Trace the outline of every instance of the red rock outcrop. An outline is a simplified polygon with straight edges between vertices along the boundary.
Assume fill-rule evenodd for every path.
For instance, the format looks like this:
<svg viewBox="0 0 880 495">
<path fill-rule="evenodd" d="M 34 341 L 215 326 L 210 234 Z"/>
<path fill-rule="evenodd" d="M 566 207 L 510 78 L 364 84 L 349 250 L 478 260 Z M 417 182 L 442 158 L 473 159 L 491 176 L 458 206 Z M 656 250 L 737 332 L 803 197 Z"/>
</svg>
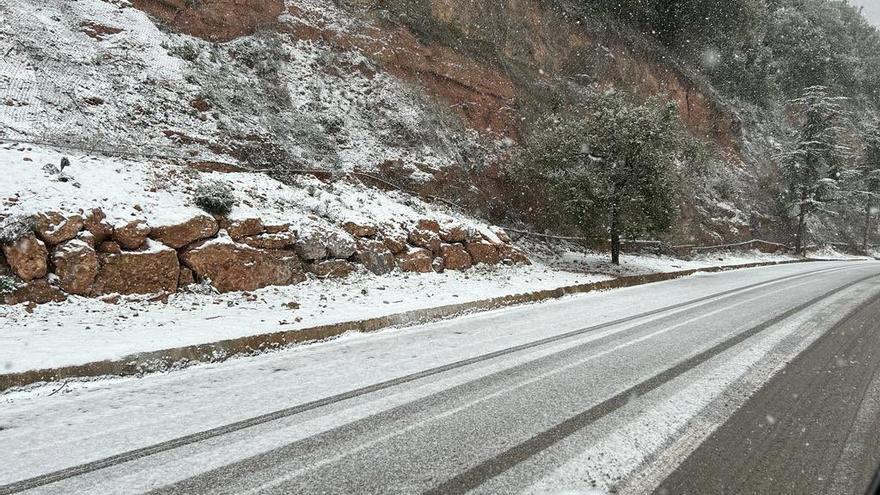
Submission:
<svg viewBox="0 0 880 495">
<path fill-rule="evenodd" d="M 200 0 L 196 2 L 189 0 L 133 0 L 132 4 L 137 8 L 160 19 L 181 32 L 208 40 L 222 42 L 252 34 L 261 28 L 276 24 L 284 9 L 284 0 Z"/>
<path fill-rule="evenodd" d="M 44 243 L 38 239 L 32 234 L 28 234 L 11 244 L 3 245 L 2 249 L 7 262 L 13 272 L 24 281 L 28 281 L 41 278 L 47 275 L 48 267 L 48 251 Z"/>
<path fill-rule="evenodd" d="M 498 246 L 497 245 L 498 252 L 501 259 L 503 261 L 515 264 L 531 265 L 531 262 L 525 253 L 517 248 L 508 244 L 503 244 Z"/>
</svg>

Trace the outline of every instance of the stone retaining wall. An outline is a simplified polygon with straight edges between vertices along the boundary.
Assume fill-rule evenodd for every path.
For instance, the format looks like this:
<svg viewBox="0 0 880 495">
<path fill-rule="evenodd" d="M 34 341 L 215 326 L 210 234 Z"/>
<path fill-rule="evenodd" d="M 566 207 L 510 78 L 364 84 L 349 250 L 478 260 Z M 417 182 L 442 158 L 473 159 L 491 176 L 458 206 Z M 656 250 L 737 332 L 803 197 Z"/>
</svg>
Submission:
<svg viewBox="0 0 880 495">
<path fill-rule="evenodd" d="M 501 228 L 492 228 L 492 236 L 458 224 L 440 224 L 431 218 L 385 233 L 376 225 L 347 222 L 334 231 L 322 228 L 299 232 L 288 224 L 269 224 L 258 218 L 231 219 L 203 214 L 172 224 L 152 226 L 142 218 L 111 224 L 100 208 L 82 214 L 66 215 L 56 212 L 39 214 L 34 218 L 32 231 L 2 246 L 0 272 L 14 275 L 18 283 L 16 290 L 3 295 L 3 302 L 10 304 L 61 301 L 70 295 L 106 298 L 109 302 L 117 295 L 142 294 L 167 295 L 194 283 L 210 283 L 218 292 L 248 291 L 274 285 L 290 285 L 300 283 L 309 277 L 342 278 L 360 269 L 381 275 L 395 270 L 422 273 L 467 269 L 476 264 L 530 263 L 525 254 L 510 244 L 510 239 Z"/>
</svg>

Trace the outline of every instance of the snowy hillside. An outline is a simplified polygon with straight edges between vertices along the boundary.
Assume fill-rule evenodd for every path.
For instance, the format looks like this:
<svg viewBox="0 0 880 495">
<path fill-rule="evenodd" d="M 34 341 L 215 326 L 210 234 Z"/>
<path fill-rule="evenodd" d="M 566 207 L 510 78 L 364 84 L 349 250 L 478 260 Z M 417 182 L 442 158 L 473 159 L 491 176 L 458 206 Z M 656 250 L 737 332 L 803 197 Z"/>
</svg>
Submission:
<svg viewBox="0 0 880 495">
<path fill-rule="evenodd" d="M 277 30 L 266 30 L 225 43 L 210 43 L 194 37 L 162 30 L 144 13 L 125 0 L 110 2 L 98 0 L 29 2 L 25 0 L 9 0 L 0 5 L 0 107 L 0 137 L 132 154 L 172 156 L 259 166 L 369 170 L 388 160 L 433 167 L 461 163 L 461 154 L 476 145 L 476 136 L 451 119 L 443 120 L 443 111 L 417 90 L 382 72 L 358 50 L 344 51 L 319 39 L 303 39 Z M 281 29 L 319 24 L 324 29 L 342 33 L 355 22 L 336 11 L 327 0 L 296 2 L 297 8 L 280 16 Z"/>
</svg>

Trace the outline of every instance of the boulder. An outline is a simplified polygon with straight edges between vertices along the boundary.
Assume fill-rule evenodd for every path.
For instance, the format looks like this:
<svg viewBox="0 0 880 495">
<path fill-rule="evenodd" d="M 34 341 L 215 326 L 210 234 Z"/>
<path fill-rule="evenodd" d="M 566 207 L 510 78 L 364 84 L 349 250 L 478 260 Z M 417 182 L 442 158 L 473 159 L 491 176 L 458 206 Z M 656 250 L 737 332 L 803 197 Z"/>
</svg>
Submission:
<svg viewBox="0 0 880 495">
<path fill-rule="evenodd" d="M 360 239 L 357 244 L 357 248 L 356 259 L 369 271 L 375 274 L 380 275 L 386 274 L 392 271 L 397 266 L 395 256 L 386 246 L 384 242 L 375 240 Z"/>
<path fill-rule="evenodd" d="M 329 257 L 337 259 L 344 260 L 351 258 L 356 253 L 356 243 L 354 237 L 342 232 L 329 232 L 325 238 L 325 243 Z"/>
<path fill-rule="evenodd" d="M 439 235 L 442 240 L 447 243 L 462 243 L 466 241 L 468 236 L 467 230 L 463 226 L 454 224 L 445 226 L 440 232 Z"/>
<path fill-rule="evenodd" d="M 511 239 L 505 230 L 501 228 L 496 226 L 491 226 L 491 230 L 495 235 L 502 243 L 509 244 L 511 241 Z"/>
<path fill-rule="evenodd" d="M 342 226 L 343 230 L 355 237 L 362 238 L 373 238 L 377 233 L 377 228 L 372 225 L 358 224 L 350 221 L 344 223 Z"/>
<path fill-rule="evenodd" d="M 247 219 L 232 220 L 225 227 L 229 235 L 233 240 L 238 241 L 246 237 L 256 236 L 266 231 L 261 220 L 257 218 L 249 218 Z"/>
<path fill-rule="evenodd" d="M 170 225 L 154 227 L 150 233 L 150 238 L 158 241 L 167 246 L 178 249 L 197 241 L 215 236 L 219 230 L 219 226 L 214 218 L 205 214 L 200 214 L 184 222 Z"/>
<path fill-rule="evenodd" d="M 474 264 L 487 264 L 494 265 L 499 263 L 500 259 L 498 249 L 491 243 L 481 241 L 479 242 L 468 242 L 466 245 L 466 249 Z"/>
<path fill-rule="evenodd" d="M 417 229 L 421 230 L 425 230 L 436 233 L 440 233 L 440 227 L 439 223 L 435 220 L 429 219 L 420 219 L 417 223 Z"/>
<path fill-rule="evenodd" d="M 497 247 L 501 261 L 517 264 L 531 265 L 531 262 L 525 253 L 517 248 L 508 244 L 504 244 Z"/>
<path fill-rule="evenodd" d="M 29 234 L 10 244 L 3 245 L 2 250 L 7 262 L 13 273 L 26 282 L 32 280 L 44 277 L 48 271 L 48 251 L 44 243 L 38 239 L 33 234 Z"/>
<path fill-rule="evenodd" d="M 466 270 L 472 266 L 472 261 L 471 257 L 463 245 L 457 244 L 445 244 L 441 246 L 441 256 L 444 262 L 445 269 L 454 270 Z"/>
<path fill-rule="evenodd" d="M 97 250 L 99 253 L 112 254 L 118 254 L 122 252 L 121 246 L 117 242 L 113 241 L 104 241 L 97 246 Z"/>
<path fill-rule="evenodd" d="M 219 292 L 248 291 L 274 285 L 288 285 L 298 283 L 305 280 L 301 262 L 297 256 L 291 252 L 259 250 L 242 244 L 227 242 L 214 242 L 208 241 L 197 245 L 182 254 L 181 258 L 185 265 L 192 270 L 198 280 L 208 279 Z"/>
<path fill-rule="evenodd" d="M 305 233 L 296 240 L 294 247 L 297 254 L 305 261 L 314 261 L 326 258 L 328 254 L 327 247 L 320 232 L 313 231 Z"/>
<path fill-rule="evenodd" d="M 297 238 L 295 232 L 291 231 L 284 231 L 277 233 L 266 233 L 250 237 L 243 238 L 240 242 L 256 249 L 281 250 L 290 248 L 295 245 Z"/>
<path fill-rule="evenodd" d="M 329 260 L 307 264 L 306 269 L 311 273 L 321 278 L 344 278 L 346 277 L 356 270 L 355 265 L 345 260 Z"/>
<path fill-rule="evenodd" d="M 161 245 L 151 243 L 148 249 L 140 251 L 128 251 L 117 254 L 100 254 L 98 272 L 94 282 L 93 291 L 96 295 L 115 294 L 147 294 L 163 292 L 169 293 L 177 290 L 179 274 L 179 264 L 176 251 Z"/>
<path fill-rule="evenodd" d="M 386 235 L 383 239 L 384 245 L 394 254 L 398 254 L 403 252 L 407 250 L 407 238 L 401 235 Z"/>
<path fill-rule="evenodd" d="M 106 216 L 100 208 L 94 208 L 85 216 L 83 229 L 94 236 L 95 242 L 99 244 L 104 241 L 112 238 L 114 229 L 112 224 L 111 224 L 106 220 Z"/>
<path fill-rule="evenodd" d="M 20 287 L 7 294 L 2 295 L 4 303 L 11 305 L 26 303 L 43 304 L 51 302 L 61 302 L 66 299 L 66 295 L 58 288 L 52 285 L 45 279 L 37 279 L 26 283 Z"/>
<path fill-rule="evenodd" d="M 408 237 L 408 242 L 414 246 L 424 248 L 430 250 L 434 254 L 439 254 L 442 242 L 437 233 L 429 230 L 418 229 L 411 232 Z"/>
<path fill-rule="evenodd" d="M 51 259 L 54 273 L 58 277 L 60 288 L 69 294 L 82 295 L 89 295 L 98 270 L 98 256 L 93 248 L 81 240 L 75 239 L 59 244 L 53 252 Z"/>
<path fill-rule="evenodd" d="M 182 265 L 179 270 L 178 281 L 178 288 L 182 288 L 190 285 L 195 283 L 195 278 L 193 272 L 188 268 Z"/>
<path fill-rule="evenodd" d="M 82 242 L 86 244 L 93 249 L 96 249 L 97 243 L 95 237 L 91 232 L 85 230 L 78 233 L 75 239 Z"/>
<path fill-rule="evenodd" d="M 266 233 L 271 234 L 278 234 L 290 230 L 291 225 L 288 222 L 283 224 L 265 225 L 264 226 Z"/>
<path fill-rule="evenodd" d="M 466 233 L 465 240 L 466 243 L 475 242 L 480 242 L 485 240 L 483 236 L 479 230 L 473 227 L 467 227 L 465 230 Z"/>
<path fill-rule="evenodd" d="M 74 238 L 84 225 L 84 219 L 79 215 L 74 215 L 67 217 L 57 212 L 50 212 L 37 215 L 35 219 L 35 230 L 38 237 L 47 244 L 53 246 Z"/>
<path fill-rule="evenodd" d="M 112 238 L 121 248 L 132 250 L 139 249 L 146 241 L 151 231 L 149 226 L 144 220 L 136 220 L 115 226 Z"/>
<path fill-rule="evenodd" d="M 405 253 L 397 254 L 396 258 L 401 271 L 408 272 L 429 273 L 434 271 L 433 264 L 434 257 L 431 251 L 421 248 L 414 248 Z"/>
</svg>

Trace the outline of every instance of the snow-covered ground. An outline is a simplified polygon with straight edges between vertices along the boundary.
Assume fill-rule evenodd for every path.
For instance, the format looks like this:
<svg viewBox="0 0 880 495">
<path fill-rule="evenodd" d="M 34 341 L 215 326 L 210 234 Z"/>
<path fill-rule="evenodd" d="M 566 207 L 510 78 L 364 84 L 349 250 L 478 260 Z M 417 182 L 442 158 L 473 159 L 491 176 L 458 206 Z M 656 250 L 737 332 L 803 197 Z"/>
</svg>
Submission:
<svg viewBox="0 0 880 495">
<path fill-rule="evenodd" d="M 66 302 L 41 305 L 29 313 L 24 305 L 0 307 L 0 372 L 7 373 L 77 364 L 122 357 L 134 353 L 209 342 L 238 337 L 376 317 L 400 312 L 601 280 L 609 277 L 554 271 L 541 266 L 520 266 L 422 275 L 397 273 L 381 276 L 362 273 L 340 280 L 312 280 L 296 286 L 271 287 L 250 293 L 233 293 L 218 295 L 179 293 L 171 296 L 167 304 L 134 298 L 124 299 L 115 305 L 92 299 L 73 297 Z"/>
<path fill-rule="evenodd" d="M 446 122 L 425 94 L 387 74 L 356 49 L 344 49 L 322 40 L 301 39 L 269 30 L 224 43 L 213 44 L 157 26 L 149 16 L 126 0 L 110 2 L 99 0 L 41 0 L 6 0 L 0 4 L 0 98 L 0 137 L 138 154 L 147 154 L 229 162 L 247 161 L 262 165 L 271 157 L 299 167 L 371 170 L 383 162 L 399 160 L 417 174 L 415 163 L 432 168 L 460 165 L 463 149 L 479 147 L 477 134 Z M 331 0 L 311 0 L 295 2 L 300 18 L 285 12 L 279 19 L 280 23 L 313 25 L 339 33 L 354 28 L 353 21 L 339 11 Z"/>
<path fill-rule="evenodd" d="M 295 230 L 319 226 L 331 228 L 347 221 L 377 225 L 388 234 L 415 223 L 422 218 L 434 218 L 442 223 L 454 220 L 493 236 L 486 224 L 440 206 L 427 203 L 404 193 L 385 192 L 350 181 L 323 182 L 310 175 L 295 176 L 284 184 L 261 173 L 235 173 L 201 172 L 185 165 L 147 159 L 129 159 L 71 152 L 45 147 L 8 142 L 0 141 L 0 203 L 3 215 L 25 215 L 44 212 L 78 213 L 100 206 L 112 223 L 141 218 L 154 227 L 186 220 L 202 212 L 193 204 L 193 193 L 200 184 L 217 183 L 230 186 L 237 200 L 230 218 L 260 218 L 266 223 L 290 223 Z M 56 167 L 66 155 L 72 164 L 59 174 Z"/>
</svg>

